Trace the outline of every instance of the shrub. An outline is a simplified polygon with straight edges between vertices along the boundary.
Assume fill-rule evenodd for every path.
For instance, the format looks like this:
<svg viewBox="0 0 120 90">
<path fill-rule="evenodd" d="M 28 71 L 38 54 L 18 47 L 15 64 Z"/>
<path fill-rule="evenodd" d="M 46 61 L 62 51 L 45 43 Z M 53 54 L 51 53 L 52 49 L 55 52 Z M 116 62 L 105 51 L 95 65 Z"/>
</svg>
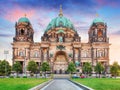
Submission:
<svg viewBox="0 0 120 90">
<path fill-rule="evenodd" d="M 106 76 L 102 76 L 102 78 L 106 78 Z"/>
<path fill-rule="evenodd" d="M 23 78 L 27 78 L 27 76 L 23 76 Z"/>
<path fill-rule="evenodd" d="M 14 76 L 10 76 L 9 78 L 14 78 Z"/>
<path fill-rule="evenodd" d="M 20 78 L 20 76 L 15 77 L 18 78 Z"/>
<path fill-rule="evenodd" d="M 34 73 L 30 73 L 30 76 L 33 77 L 34 75 Z"/>
</svg>

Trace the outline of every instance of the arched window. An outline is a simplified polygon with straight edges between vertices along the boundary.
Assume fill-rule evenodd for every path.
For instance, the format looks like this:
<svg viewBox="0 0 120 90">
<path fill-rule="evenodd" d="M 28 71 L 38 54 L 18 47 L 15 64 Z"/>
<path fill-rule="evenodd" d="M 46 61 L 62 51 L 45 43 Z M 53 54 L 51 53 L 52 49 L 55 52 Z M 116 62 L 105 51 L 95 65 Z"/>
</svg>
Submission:
<svg viewBox="0 0 120 90">
<path fill-rule="evenodd" d="M 24 52 L 22 51 L 20 51 L 19 54 L 19 56 L 24 56 Z"/>
<path fill-rule="evenodd" d="M 87 57 L 87 51 L 85 50 L 83 51 L 82 52 L 82 57 Z"/>
<path fill-rule="evenodd" d="M 39 55 L 40 54 L 36 51 L 35 50 L 34 57 L 38 57 Z"/>
<path fill-rule="evenodd" d="M 25 32 L 22 28 L 21 31 L 21 35 L 24 35 Z"/>
<path fill-rule="evenodd" d="M 99 51 L 98 52 L 98 57 L 103 57 L 104 56 L 104 52 L 101 50 Z"/>
<path fill-rule="evenodd" d="M 102 30 L 99 30 L 98 32 L 98 36 L 102 36 L 103 35 Z"/>
</svg>

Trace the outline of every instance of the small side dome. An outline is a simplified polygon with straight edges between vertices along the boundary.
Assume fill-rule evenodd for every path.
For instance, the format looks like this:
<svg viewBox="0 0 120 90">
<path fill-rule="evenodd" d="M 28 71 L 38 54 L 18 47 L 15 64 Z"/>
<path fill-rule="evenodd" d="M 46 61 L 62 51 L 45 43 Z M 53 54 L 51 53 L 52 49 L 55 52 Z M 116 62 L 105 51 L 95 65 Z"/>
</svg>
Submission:
<svg viewBox="0 0 120 90">
<path fill-rule="evenodd" d="M 18 23 L 25 22 L 25 23 L 29 23 L 30 22 L 28 18 L 24 17 L 21 17 L 18 21 Z"/>
<path fill-rule="evenodd" d="M 103 22 L 105 21 L 100 18 L 95 18 L 93 21 L 93 23 L 105 23 Z"/>
</svg>

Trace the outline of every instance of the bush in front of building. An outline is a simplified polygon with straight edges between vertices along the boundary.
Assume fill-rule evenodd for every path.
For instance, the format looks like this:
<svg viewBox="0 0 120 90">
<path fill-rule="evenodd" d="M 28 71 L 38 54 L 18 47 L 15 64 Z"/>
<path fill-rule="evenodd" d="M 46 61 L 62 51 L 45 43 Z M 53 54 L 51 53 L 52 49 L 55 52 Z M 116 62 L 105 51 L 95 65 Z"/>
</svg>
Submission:
<svg viewBox="0 0 120 90">
<path fill-rule="evenodd" d="M 8 61 L 4 60 L 0 60 L 0 76 L 9 76 L 11 72 L 11 67 Z"/>
<path fill-rule="evenodd" d="M 118 62 L 115 61 L 113 64 L 113 66 L 112 64 L 110 70 L 112 77 L 113 75 L 116 79 L 116 75 L 117 77 L 119 75 L 120 67 L 118 63 Z"/>
<path fill-rule="evenodd" d="M 41 70 L 45 73 L 44 77 L 45 76 L 46 79 L 46 73 L 48 71 L 50 71 L 50 66 L 47 62 L 43 62 L 41 66 Z"/>
<path fill-rule="evenodd" d="M 99 61 L 95 67 L 94 67 L 96 74 L 96 75 L 99 74 L 99 79 L 101 75 L 104 70 L 104 67 Z M 96 76 L 96 77 L 97 77 L 98 76 Z"/>
<path fill-rule="evenodd" d="M 35 61 L 32 60 L 28 62 L 27 70 L 30 71 L 30 75 L 33 76 L 34 76 L 34 72 L 35 74 L 38 70 L 38 69 L 37 65 Z"/>
<path fill-rule="evenodd" d="M 18 76 L 18 75 L 21 71 L 22 73 L 22 64 L 21 66 L 20 62 L 15 62 L 12 67 L 12 70 L 16 72 L 17 74 L 17 78 Z"/>
</svg>

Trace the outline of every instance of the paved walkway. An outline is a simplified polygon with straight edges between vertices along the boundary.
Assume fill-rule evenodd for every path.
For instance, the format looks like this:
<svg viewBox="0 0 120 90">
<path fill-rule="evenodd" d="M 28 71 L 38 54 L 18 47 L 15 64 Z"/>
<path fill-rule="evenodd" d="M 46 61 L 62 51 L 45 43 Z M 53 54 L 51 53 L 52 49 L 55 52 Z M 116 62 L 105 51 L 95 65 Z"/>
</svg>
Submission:
<svg viewBox="0 0 120 90">
<path fill-rule="evenodd" d="M 44 87 L 45 88 L 39 89 L 42 90 L 84 90 L 82 89 L 76 85 L 69 81 L 65 79 L 54 79 L 54 80 Z"/>
</svg>

